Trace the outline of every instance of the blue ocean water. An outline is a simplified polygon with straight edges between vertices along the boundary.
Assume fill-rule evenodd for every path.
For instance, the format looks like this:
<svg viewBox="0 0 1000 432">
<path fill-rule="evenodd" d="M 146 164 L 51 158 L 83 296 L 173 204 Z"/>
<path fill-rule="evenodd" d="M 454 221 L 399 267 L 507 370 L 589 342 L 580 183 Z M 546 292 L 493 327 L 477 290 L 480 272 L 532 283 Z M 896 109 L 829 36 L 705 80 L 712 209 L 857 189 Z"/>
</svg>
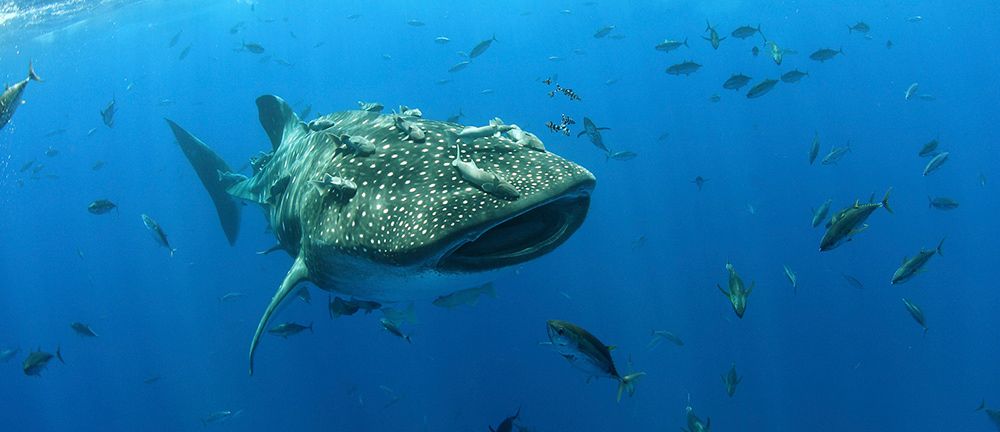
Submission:
<svg viewBox="0 0 1000 432">
<path fill-rule="evenodd" d="M 0 133 L 0 264 L 0 349 L 22 348 L 12 361 L 0 364 L 0 422 L 8 430 L 484 430 L 520 410 L 519 424 L 532 430 L 672 430 L 685 424 L 686 406 L 717 430 L 778 431 L 990 430 L 990 420 L 976 406 L 1000 407 L 995 280 L 997 227 L 997 59 L 989 52 L 1000 40 L 996 2 L 719 2 L 687 4 L 652 2 L 454 2 L 180 1 L 114 2 L 9 2 L 0 9 L 0 69 L 10 83 L 24 80 L 30 59 L 45 82 L 28 82 L 21 107 Z M 255 208 L 246 210 L 239 243 L 228 246 L 210 200 L 162 118 L 170 118 L 192 131 L 235 168 L 269 146 L 253 102 L 261 94 L 275 94 L 312 115 L 356 108 L 357 100 L 421 108 L 425 118 L 443 120 L 461 109 L 465 125 L 483 125 L 496 116 L 538 135 L 549 150 L 591 170 L 598 179 L 587 220 L 567 244 L 494 280 L 500 297 L 450 311 L 416 301 L 419 325 L 404 325 L 413 345 L 380 331 L 380 312 L 328 319 L 327 293 L 311 286 L 312 305 L 296 300 L 280 316 L 315 329 L 286 339 L 264 334 L 252 378 L 247 376 L 246 351 L 259 318 L 292 261 L 286 254 L 257 255 L 275 242 Z M 588 378 L 543 345 L 549 318 L 577 323 L 610 346 L 618 368 L 646 372 L 632 397 L 615 404 L 616 382 Z M 810 227 L 811 209 L 833 198 L 832 212 L 890 189 L 893 215 L 879 208 L 854 240 L 833 251 L 818 252 L 823 229 Z M 751 85 L 797 68 L 810 76 L 754 99 L 721 86 L 734 73 L 752 76 Z M 888 284 L 902 258 L 936 246 L 944 236 L 943 256 L 932 257 L 927 272 L 902 285 Z M 725 285 L 728 261 L 754 289 L 742 320 L 714 285 Z M 601 127 L 608 148 L 638 153 L 632 161 L 610 161 L 579 133 L 585 115 Z M 768 56 L 760 33 L 744 41 L 728 35 L 738 26 L 755 25 L 788 52 L 779 66 Z M 851 151 L 836 165 L 809 164 L 807 153 L 815 133 L 822 142 L 820 156 L 850 141 Z M 35 378 L 19 369 L 30 350 L 55 351 L 63 356 Z M 950 161 L 926 178 L 920 146 L 938 137 Z M 177 252 L 173 258 L 146 233 L 140 214 L 156 218 Z M 495 35 L 497 42 L 462 71 L 446 72 L 478 43 Z M 651 329 L 672 331 L 685 342 L 646 351 Z M 743 380 L 731 398 L 719 377 L 734 363 Z M 665 68 L 690 59 L 704 66 L 691 76 L 665 75 Z M 902 297 L 920 305 L 927 317 L 927 336 L 905 309 Z M 927 208 L 927 197 L 951 197 L 962 204 L 952 212 Z M 120 206 L 104 216 L 87 213 L 87 204 L 104 197 Z M 569 137 L 545 128 L 564 114 L 576 120 Z M 554 76 L 583 99 L 574 102 L 541 81 Z M 716 51 L 704 40 L 706 19 L 725 37 Z M 844 53 L 822 63 L 808 59 L 812 51 L 829 47 Z M 88 322 L 100 338 L 81 339 L 68 325 Z M 100 113 L 114 99 L 118 110 L 112 128 L 102 124 Z M 667 38 L 690 44 L 665 54 L 652 47 Z M 914 82 L 936 101 L 903 98 Z M 198 421 L 219 410 L 239 414 L 204 426 Z M 34 159 L 45 166 L 36 179 L 18 168 Z M 783 273 L 782 264 L 798 273 L 797 295 Z M 246 42 L 266 47 L 262 54 L 234 50 Z M 872 26 L 866 35 L 846 30 L 860 20 Z M 616 26 L 608 37 L 592 37 L 606 24 Z M 233 302 L 217 301 L 229 291 L 244 294 Z M 709 179 L 701 191 L 691 182 L 697 175 Z M 841 274 L 857 277 L 865 289 L 853 287 Z"/>
</svg>

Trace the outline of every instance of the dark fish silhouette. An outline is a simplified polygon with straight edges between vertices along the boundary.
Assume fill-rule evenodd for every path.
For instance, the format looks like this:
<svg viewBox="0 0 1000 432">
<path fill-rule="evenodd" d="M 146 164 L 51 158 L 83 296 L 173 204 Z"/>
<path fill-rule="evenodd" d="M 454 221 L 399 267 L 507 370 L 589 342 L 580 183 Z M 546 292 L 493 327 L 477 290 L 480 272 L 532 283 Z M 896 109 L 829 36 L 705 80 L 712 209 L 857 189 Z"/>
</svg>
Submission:
<svg viewBox="0 0 1000 432">
<path fill-rule="evenodd" d="M 114 115 L 116 111 L 115 105 L 116 101 L 113 93 L 113 99 L 111 103 L 102 111 L 99 113 L 101 114 L 103 123 L 110 128 L 112 127 L 115 120 Z"/>
<path fill-rule="evenodd" d="M 285 338 L 289 336 L 295 335 L 307 329 L 314 334 L 311 322 L 309 326 L 304 326 L 293 323 L 282 323 L 274 326 L 268 329 L 268 333 Z"/>
<path fill-rule="evenodd" d="M 856 31 L 863 34 L 870 32 L 870 26 L 862 21 L 859 21 L 855 26 L 846 25 L 849 29 L 849 33 Z"/>
<path fill-rule="evenodd" d="M 745 39 L 751 37 L 755 34 L 760 32 L 760 23 L 757 28 L 752 27 L 748 25 L 739 27 L 732 32 L 730 36 L 736 37 L 741 39 Z"/>
<path fill-rule="evenodd" d="M 742 376 L 738 377 L 735 368 L 735 361 L 731 367 L 727 375 L 723 375 L 722 378 L 727 390 L 727 393 L 731 398 L 734 394 L 737 386 L 742 380 Z"/>
<path fill-rule="evenodd" d="M 242 42 L 242 45 L 240 49 L 248 51 L 255 54 L 260 54 L 265 51 L 264 47 L 259 44 L 252 42 L 250 43 Z"/>
<path fill-rule="evenodd" d="M 710 26 L 710 23 L 706 20 L 707 27 L 706 31 L 710 31 L 710 38 L 702 37 L 702 38 L 709 41 L 713 47 L 713 49 L 718 49 L 721 40 L 727 39 L 724 37 L 720 38 L 716 30 Z"/>
<path fill-rule="evenodd" d="M 70 326 L 79 336 L 83 336 L 96 338 L 100 337 L 89 327 L 89 324 L 85 324 L 78 322 L 73 322 Z"/>
<path fill-rule="evenodd" d="M 857 279 L 849 275 L 843 274 L 842 272 L 842 277 L 858 289 L 864 289 L 864 287 L 862 283 Z"/>
<path fill-rule="evenodd" d="M 515 415 L 516 416 L 509 417 L 502 421 L 500 425 L 499 425 L 495 431 L 490 425 L 488 429 L 492 432 L 512 432 L 514 427 L 513 421 L 518 419 L 519 415 L 520 407 Z"/>
<path fill-rule="evenodd" d="M 828 231 L 821 240 L 820 251 L 828 251 L 834 249 L 847 242 L 851 241 L 854 235 L 866 229 L 868 225 L 864 223 L 873 212 L 881 207 L 885 207 L 890 213 L 894 213 L 887 202 L 892 189 L 890 186 L 883 200 L 879 203 L 870 203 L 862 205 L 857 202 L 852 206 L 844 209 L 839 212 L 831 219 L 831 223 Z"/>
<path fill-rule="evenodd" d="M 910 259 L 904 256 L 903 261 L 899 269 L 894 274 L 891 280 L 891 284 L 900 284 L 907 281 L 917 274 L 924 272 L 923 267 L 935 253 L 942 256 L 942 249 L 944 238 L 936 249 L 928 251 L 922 250 Z"/>
<path fill-rule="evenodd" d="M 778 81 L 773 79 L 766 78 L 765 80 L 758 83 L 752 87 L 748 92 L 746 96 L 748 98 L 756 98 L 762 96 L 772 90 Z"/>
<path fill-rule="evenodd" d="M 667 74 L 678 75 L 682 74 L 687 76 L 698 71 L 702 66 L 693 61 L 686 61 L 684 62 L 677 63 L 667 68 L 666 71 Z"/>
<path fill-rule="evenodd" d="M 492 38 L 484 40 L 477 44 L 470 52 L 468 56 L 471 59 L 479 56 L 485 52 L 491 45 L 493 41 L 498 41 L 494 34 Z"/>
<path fill-rule="evenodd" d="M 743 318 L 747 304 L 747 297 L 751 294 L 755 284 L 752 280 L 750 288 L 746 288 L 744 283 L 731 264 L 727 262 L 726 267 L 729 273 L 728 282 L 728 291 L 717 285 L 718 289 L 730 300 L 738 317 Z"/>
<path fill-rule="evenodd" d="M 724 82 L 723 87 L 726 89 L 738 90 L 742 87 L 748 84 L 748 83 L 752 78 L 748 76 L 741 74 L 736 74 L 731 77 Z"/>
<path fill-rule="evenodd" d="M 170 40 L 168 44 L 168 48 L 171 47 L 175 46 L 179 39 L 182 33 L 182 31 L 178 31 Z"/>
<path fill-rule="evenodd" d="M 42 370 L 46 369 L 47 365 L 52 358 L 58 358 L 64 365 L 65 363 L 61 356 L 58 346 L 55 354 L 46 353 L 41 351 L 40 348 L 36 351 L 32 351 L 23 363 L 23 372 L 29 376 L 39 376 Z"/>
<path fill-rule="evenodd" d="M 37 161 L 37 158 L 25 163 L 20 167 L 19 172 L 24 172 L 31 168 L 33 164 Z"/>
<path fill-rule="evenodd" d="M 95 201 L 88 206 L 88 211 L 92 213 L 97 215 L 109 213 L 113 209 L 117 210 L 117 205 L 113 203 L 106 199 L 102 199 Z"/>
<path fill-rule="evenodd" d="M 697 176 L 694 180 L 689 182 L 696 184 L 700 192 L 702 190 L 703 184 L 709 180 L 710 179 L 705 179 L 701 176 Z"/>
<path fill-rule="evenodd" d="M 586 134 L 591 142 L 594 145 L 606 153 L 610 153 L 610 150 L 604 145 L 602 136 L 599 130 L 611 130 L 607 127 L 598 128 L 594 122 L 587 117 L 584 117 L 584 126 L 585 130 L 579 133 L 578 137 Z"/>
<path fill-rule="evenodd" d="M 616 26 L 604 26 L 596 31 L 594 35 L 594 38 L 602 38 L 608 35 L 612 30 L 616 28 Z"/>
<path fill-rule="evenodd" d="M 189 54 L 193 44 L 190 44 L 184 48 L 179 55 L 178 60 L 184 60 Z"/>
<path fill-rule="evenodd" d="M 907 310 L 910 314 L 923 328 L 923 333 L 925 337 L 928 329 L 926 324 L 926 320 L 925 316 L 920 307 L 915 304 L 904 298 L 902 299 Z"/>
<path fill-rule="evenodd" d="M 781 81 L 788 83 L 794 83 L 800 81 L 804 77 L 809 75 L 808 71 L 806 72 L 802 72 L 795 69 L 795 70 L 787 72 L 780 77 Z"/>
<path fill-rule="evenodd" d="M 809 56 L 810 59 L 818 61 L 824 62 L 831 59 L 838 54 L 844 55 L 842 47 L 838 50 L 834 50 L 827 48 L 818 50 Z"/>
</svg>

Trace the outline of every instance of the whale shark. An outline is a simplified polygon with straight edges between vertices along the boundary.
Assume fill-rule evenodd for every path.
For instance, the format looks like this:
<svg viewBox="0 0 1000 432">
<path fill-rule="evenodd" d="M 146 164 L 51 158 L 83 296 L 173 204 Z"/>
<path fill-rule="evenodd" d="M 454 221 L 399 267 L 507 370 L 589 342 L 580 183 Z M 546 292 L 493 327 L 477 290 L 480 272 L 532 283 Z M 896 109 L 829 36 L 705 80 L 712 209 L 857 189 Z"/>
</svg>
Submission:
<svg viewBox="0 0 1000 432">
<path fill-rule="evenodd" d="M 329 127 L 316 131 L 300 120 L 289 105 L 276 95 L 265 95 L 256 99 L 260 122 L 270 140 L 271 149 L 251 159 L 252 176 L 239 175 L 207 145 L 173 121 L 166 119 L 179 145 L 214 202 L 225 235 L 232 246 L 238 239 L 243 202 L 259 204 L 278 244 L 274 249 L 286 251 L 294 260 L 262 316 L 252 340 L 249 355 L 250 376 L 253 372 L 254 356 L 261 335 L 295 296 L 295 286 L 306 281 L 330 293 L 386 303 L 437 298 L 491 280 L 499 271 L 543 256 L 566 242 L 585 220 L 597 179 L 587 169 L 550 152 L 521 145 L 498 134 L 460 145 L 457 137 L 464 125 L 408 116 L 409 130 L 399 129 L 400 117 L 361 110 L 336 112 L 313 121 Z M 500 197 L 465 179 L 452 162 L 457 157 L 505 179 L 517 192 L 516 197 Z M 344 136 L 366 140 L 374 145 L 375 153 L 358 153 L 341 144 Z M 331 177 L 354 188 L 350 193 L 327 193 L 323 186 Z M 418 141 L 414 139 L 413 126 L 424 132 Z"/>
</svg>

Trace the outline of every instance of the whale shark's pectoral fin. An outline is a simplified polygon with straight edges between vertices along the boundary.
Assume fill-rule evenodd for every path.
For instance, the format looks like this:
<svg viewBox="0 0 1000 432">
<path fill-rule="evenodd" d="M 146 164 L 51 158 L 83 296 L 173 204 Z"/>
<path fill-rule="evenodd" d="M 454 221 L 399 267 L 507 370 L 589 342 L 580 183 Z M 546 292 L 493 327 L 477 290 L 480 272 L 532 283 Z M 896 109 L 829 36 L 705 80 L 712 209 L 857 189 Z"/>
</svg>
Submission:
<svg viewBox="0 0 1000 432">
<path fill-rule="evenodd" d="M 284 307 L 293 300 L 296 296 L 292 294 L 296 285 L 304 281 L 308 281 L 308 270 L 305 264 L 304 258 L 304 254 L 300 253 L 293 264 L 279 288 L 272 299 L 259 323 L 252 341 L 249 354 L 249 372 L 252 377 L 253 371 L 253 361 L 254 353 L 260 337 L 264 331 L 273 321 Z"/>
<path fill-rule="evenodd" d="M 302 122 L 291 107 L 282 99 L 273 95 L 264 95 L 257 98 L 256 102 L 259 112 L 259 119 L 262 126 L 265 130 L 275 150 L 279 147 L 284 137 L 288 135 L 292 132 L 306 132 L 309 130 L 307 124 Z"/>
<path fill-rule="evenodd" d="M 235 244 L 239 233 L 242 205 L 226 191 L 232 185 L 228 175 L 234 172 L 222 158 L 217 155 L 214 151 L 198 139 L 169 119 L 165 119 L 172 130 L 179 145 L 206 189 L 215 205 L 222 227 L 228 240 L 231 245 Z"/>
</svg>

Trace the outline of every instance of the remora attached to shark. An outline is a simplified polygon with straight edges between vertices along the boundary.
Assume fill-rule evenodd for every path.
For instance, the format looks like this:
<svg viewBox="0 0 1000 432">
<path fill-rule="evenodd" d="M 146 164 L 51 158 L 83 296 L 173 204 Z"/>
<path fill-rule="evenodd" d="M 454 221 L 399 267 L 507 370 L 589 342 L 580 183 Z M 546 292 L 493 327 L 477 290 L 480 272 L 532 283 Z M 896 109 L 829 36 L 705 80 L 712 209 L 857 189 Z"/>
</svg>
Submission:
<svg viewBox="0 0 1000 432">
<path fill-rule="evenodd" d="M 489 280 L 495 271 L 540 257 L 564 243 L 585 221 L 596 180 L 588 170 L 556 155 L 531 149 L 499 136 L 485 137 L 460 147 L 461 157 L 502 176 L 520 193 L 514 201 L 496 197 L 467 182 L 453 165 L 456 124 L 411 117 L 427 138 L 417 143 L 396 127 L 393 116 L 363 111 L 342 111 L 322 117 L 334 125 L 322 131 L 311 131 L 282 99 L 270 94 L 257 98 L 260 121 L 270 139 L 273 150 L 252 160 L 253 175 L 247 179 L 235 173 L 214 151 L 172 121 L 167 120 L 181 148 L 211 196 L 230 245 L 238 239 L 242 200 L 259 203 L 281 248 L 295 260 L 261 318 L 250 347 L 249 359 L 252 376 L 254 353 L 260 336 L 294 295 L 296 285 L 306 281 L 333 293 L 384 302 L 399 302 L 443 296 Z M 358 187 L 355 195 L 325 194 L 310 181 L 324 179 L 326 174 L 352 181 Z M 375 144 L 376 153 L 364 157 L 338 145 L 329 136 L 361 136 Z"/>
</svg>

